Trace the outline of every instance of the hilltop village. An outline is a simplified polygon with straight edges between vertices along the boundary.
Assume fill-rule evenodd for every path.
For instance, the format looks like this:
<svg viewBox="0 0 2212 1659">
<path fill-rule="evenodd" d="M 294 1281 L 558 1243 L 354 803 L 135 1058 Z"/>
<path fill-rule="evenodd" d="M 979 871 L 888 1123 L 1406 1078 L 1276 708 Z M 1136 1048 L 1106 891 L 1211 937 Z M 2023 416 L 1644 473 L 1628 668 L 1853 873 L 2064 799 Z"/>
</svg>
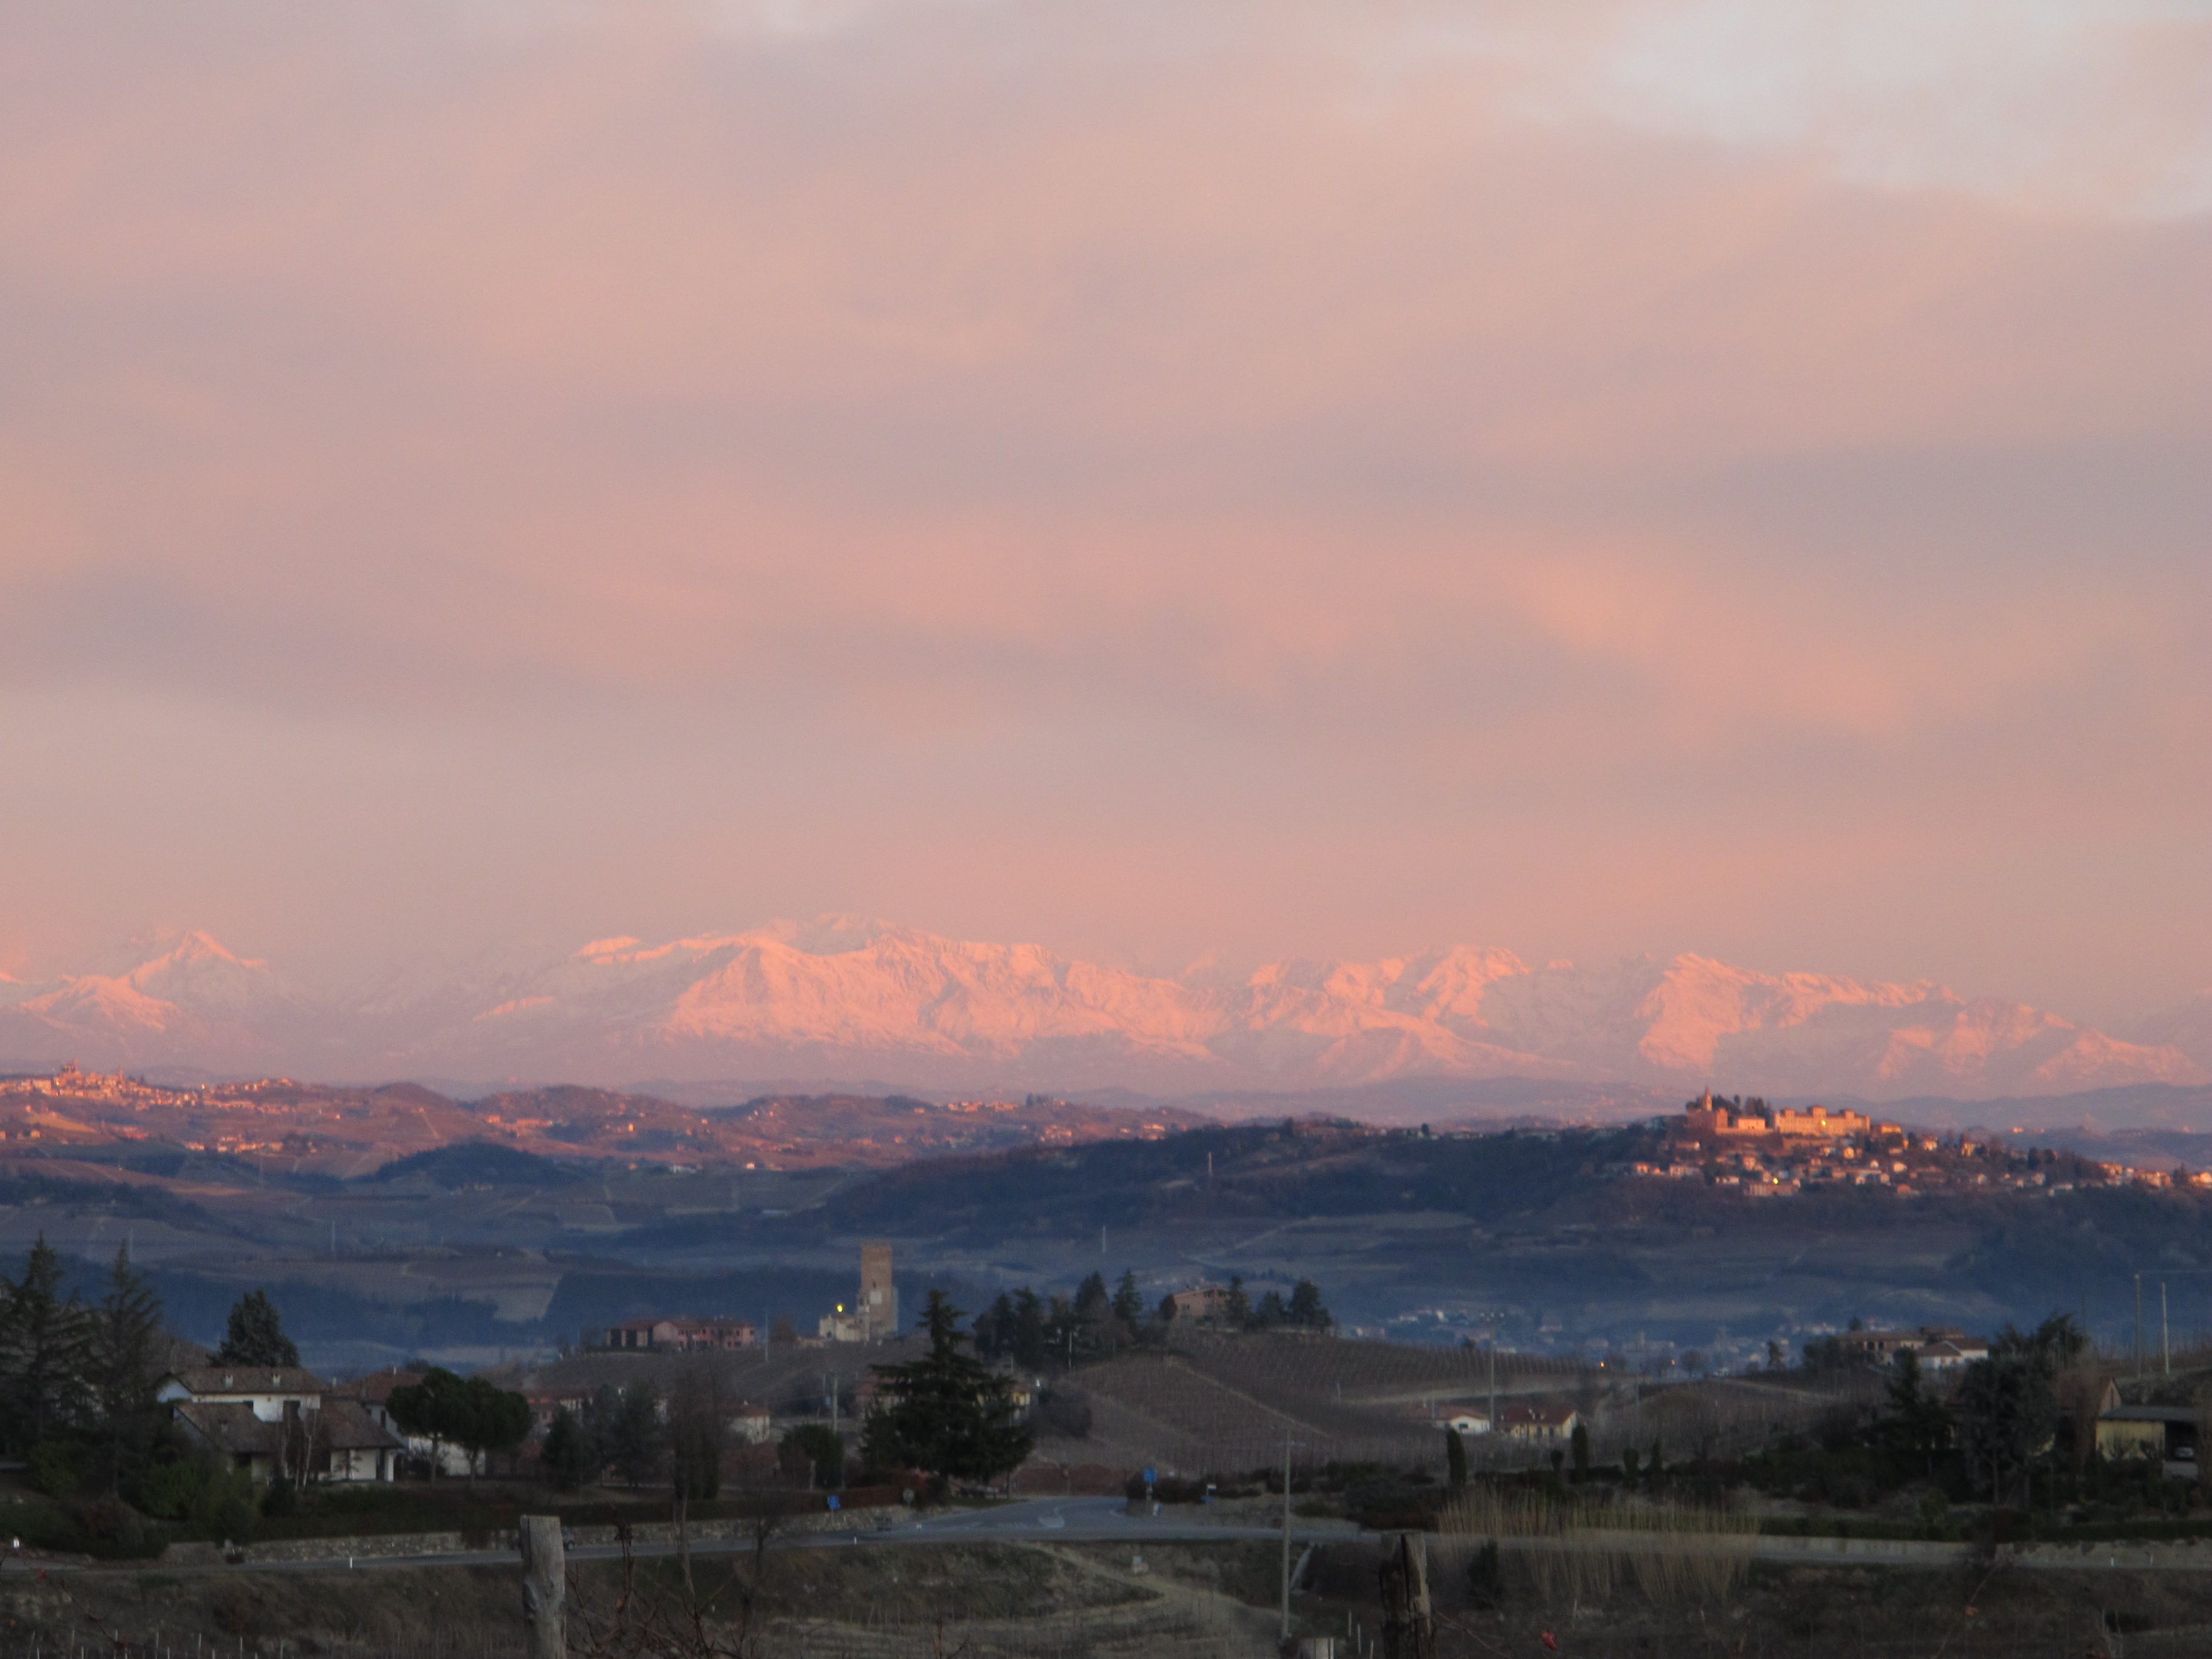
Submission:
<svg viewBox="0 0 2212 1659">
<path fill-rule="evenodd" d="M 1886 1188 L 1901 1197 L 1996 1189 L 2055 1194 L 2083 1188 L 2125 1186 L 2212 1188 L 2212 1171 L 2147 1170 L 2048 1148 L 2011 1149 L 1993 1139 L 1940 1134 L 1816 1104 L 1800 1109 L 1774 1107 L 1759 1097 L 1717 1098 L 1708 1091 L 1677 1116 L 1652 1121 L 1659 1144 L 1648 1157 L 1610 1163 L 1599 1173 L 1613 1177 L 1682 1180 L 1739 1191 L 1747 1197 L 1771 1198 L 1851 1187 Z"/>
</svg>

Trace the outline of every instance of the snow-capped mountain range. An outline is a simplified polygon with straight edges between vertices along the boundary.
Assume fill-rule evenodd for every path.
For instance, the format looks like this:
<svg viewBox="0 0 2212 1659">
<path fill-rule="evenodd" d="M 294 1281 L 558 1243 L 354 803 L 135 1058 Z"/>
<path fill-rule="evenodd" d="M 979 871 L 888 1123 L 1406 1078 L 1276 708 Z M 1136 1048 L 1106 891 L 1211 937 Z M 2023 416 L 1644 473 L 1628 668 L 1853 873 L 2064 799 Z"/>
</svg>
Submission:
<svg viewBox="0 0 2212 1659">
<path fill-rule="evenodd" d="M 0 1060 L 375 1079 L 406 1077 L 599 1082 L 875 1078 L 925 1089 L 1070 1091 L 1116 1087 L 1163 1094 L 1224 1089 L 1335 1088 L 1397 1079 L 1516 1077 L 1874 1098 L 2052 1094 L 2140 1083 L 2203 1084 L 2212 1069 L 2212 1003 L 2198 998 L 2126 1041 L 2014 1001 L 1962 996 L 1936 983 L 1877 984 L 1805 973 L 1766 974 L 1693 955 L 1533 968 L 1509 951 L 1459 946 L 1372 963 L 1284 961 L 1242 976 L 1157 977 L 1066 959 L 1038 946 L 964 941 L 834 915 L 657 945 L 625 938 L 596 940 L 563 957 L 401 987 L 344 1003 L 301 994 L 270 968 L 197 933 L 125 973 L 34 984 L 0 981 Z"/>
</svg>

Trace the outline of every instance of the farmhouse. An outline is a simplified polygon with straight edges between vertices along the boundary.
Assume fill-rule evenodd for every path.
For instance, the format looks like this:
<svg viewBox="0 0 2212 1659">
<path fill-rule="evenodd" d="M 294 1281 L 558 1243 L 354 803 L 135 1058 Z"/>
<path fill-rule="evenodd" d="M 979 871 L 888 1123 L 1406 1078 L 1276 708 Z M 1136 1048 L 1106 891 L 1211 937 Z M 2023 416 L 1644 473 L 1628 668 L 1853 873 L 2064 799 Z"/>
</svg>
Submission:
<svg viewBox="0 0 2212 1659">
<path fill-rule="evenodd" d="M 1959 1368 L 1973 1360 L 1988 1357 L 1989 1346 L 1986 1340 L 1971 1337 L 1954 1327 L 1924 1326 L 1908 1330 L 1858 1330 L 1838 1333 L 1834 1340 L 1848 1358 L 1877 1367 L 1888 1367 L 1899 1352 L 1912 1352 L 1924 1370 L 1943 1370 Z"/>
<path fill-rule="evenodd" d="M 1225 1287 L 1210 1283 L 1202 1283 L 1172 1293 L 1170 1298 L 1177 1321 L 1213 1322 L 1224 1317 L 1228 1311 L 1229 1292 Z"/>
<path fill-rule="evenodd" d="M 1570 1438 L 1582 1420 L 1578 1411 L 1571 1406 L 1560 1404 L 1515 1404 L 1502 1407 L 1498 1414 L 1498 1431 L 1509 1438 L 1544 1442 Z"/>
<path fill-rule="evenodd" d="M 321 1378 L 299 1366 L 262 1368 L 208 1366 L 172 1371 L 156 1388 L 156 1400 L 171 1407 L 173 1419 L 186 1437 L 208 1453 L 259 1480 L 390 1480 L 395 1477 L 401 1438 L 355 1401 L 338 1397 Z"/>
</svg>

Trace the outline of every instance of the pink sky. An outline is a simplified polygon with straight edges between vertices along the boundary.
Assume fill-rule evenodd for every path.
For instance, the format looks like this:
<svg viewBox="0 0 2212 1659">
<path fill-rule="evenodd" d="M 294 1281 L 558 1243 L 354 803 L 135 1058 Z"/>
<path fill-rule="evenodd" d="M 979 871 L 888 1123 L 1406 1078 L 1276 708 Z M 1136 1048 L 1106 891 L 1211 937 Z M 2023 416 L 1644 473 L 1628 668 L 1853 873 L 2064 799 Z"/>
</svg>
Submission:
<svg viewBox="0 0 2212 1659">
<path fill-rule="evenodd" d="M 413 953 L 710 928 L 841 908 L 1158 969 L 1199 955 L 1374 954 L 1463 939 L 1543 957 L 1693 949 L 1762 966 L 1949 981 L 2113 1020 L 2212 984 L 2212 23 L 2171 5 L 1012 3 L 127 3 L 35 0 L 0 13 L 0 959 L 17 975 L 88 967 L 133 933 L 194 926 L 304 971 L 365 973 Z"/>
</svg>

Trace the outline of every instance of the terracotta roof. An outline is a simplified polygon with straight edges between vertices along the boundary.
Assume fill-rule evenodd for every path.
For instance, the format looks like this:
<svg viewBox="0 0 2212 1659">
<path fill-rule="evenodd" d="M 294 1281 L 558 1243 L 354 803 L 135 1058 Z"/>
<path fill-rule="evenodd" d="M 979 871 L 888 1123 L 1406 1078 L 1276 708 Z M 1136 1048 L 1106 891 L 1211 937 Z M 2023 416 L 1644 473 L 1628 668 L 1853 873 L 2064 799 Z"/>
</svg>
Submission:
<svg viewBox="0 0 2212 1659">
<path fill-rule="evenodd" d="M 326 1398 L 320 1416 L 319 1437 L 332 1450 L 380 1449 L 402 1449 L 406 1443 L 379 1422 L 361 1401 L 342 1397 Z"/>
<path fill-rule="evenodd" d="M 284 1425 L 259 1419 L 245 1404 L 194 1401 L 178 1404 L 174 1415 L 209 1443 L 223 1453 L 275 1457 L 282 1454 Z"/>
<path fill-rule="evenodd" d="M 368 1374 L 333 1389 L 347 1397 L 375 1405 L 386 1403 L 392 1389 L 401 1386 L 413 1386 L 422 1382 L 428 1372 L 386 1369 Z"/>
<path fill-rule="evenodd" d="M 329 1384 L 303 1367 L 252 1367 L 242 1365 L 211 1365 L 173 1370 L 165 1381 L 174 1380 L 197 1399 L 228 1395 L 281 1394 L 319 1395 L 327 1390 Z"/>
</svg>

